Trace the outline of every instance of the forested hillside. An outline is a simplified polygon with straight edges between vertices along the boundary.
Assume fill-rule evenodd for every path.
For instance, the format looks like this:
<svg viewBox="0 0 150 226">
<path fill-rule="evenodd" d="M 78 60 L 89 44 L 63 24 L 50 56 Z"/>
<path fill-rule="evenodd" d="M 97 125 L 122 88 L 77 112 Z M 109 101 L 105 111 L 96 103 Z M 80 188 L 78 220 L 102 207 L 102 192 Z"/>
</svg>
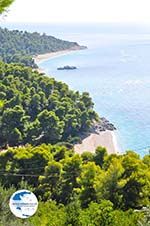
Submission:
<svg viewBox="0 0 150 226">
<path fill-rule="evenodd" d="M 9 30 L 5 28 L 5 29 L 0 28 L 0 57 L 4 62 L 9 63 L 18 62 L 23 64 L 27 66 L 36 67 L 36 66 L 32 57 L 36 55 L 41 54 L 63 50 L 69 49 L 72 48 L 80 48 L 80 46 L 75 42 L 71 42 L 58 39 L 52 36 L 49 36 L 45 34 L 40 34 L 36 32 L 32 33 L 15 30 L 9 31 Z"/>
<path fill-rule="evenodd" d="M 58 142 L 67 141 L 72 144 L 81 131 L 85 131 L 89 128 L 94 120 L 98 120 L 98 116 L 93 109 L 93 103 L 88 93 L 79 94 L 79 92 L 70 90 L 67 85 L 61 82 L 58 82 L 54 79 L 46 76 L 35 71 L 33 72 L 31 68 L 13 64 L 6 64 L 1 62 L 0 65 L 0 147 L 22 145 L 27 143 L 31 143 L 35 145 L 42 143 L 49 143 L 54 144 Z"/>
<path fill-rule="evenodd" d="M 4 222 L 7 222 L 9 226 L 17 225 L 40 226 L 148 226 L 150 211 L 148 207 L 150 204 L 150 173 L 149 169 L 150 165 L 150 156 L 146 156 L 142 159 L 135 153 L 130 151 L 123 155 L 107 155 L 105 148 L 97 148 L 96 153 L 92 154 L 87 152 L 83 153 L 81 156 L 62 146 L 43 145 L 35 147 L 29 146 L 9 149 L 8 151 L 0 153 L 0 205 L 1 209 L 0 214 L 0 225 L 5 226 Z M 33 191 L 37 196 L 40 201 L 39 207 L 37 213 L 30 220 L 22 221 L 14 217 L 9 211 L 8 202 L 6 202 L 15 190 L 21 188 L 26 188 Z"/>
<path fill-rule="evenodd" d="M 150 226 L 150 169 L 150 154 L 142 158 L 134 152 L 130 151 L 121 155 L 108 155 L 106 149 L 99 146 L 94 154 L 85 151 L 82 155 L 75 154 L 72 146 L 79 138 L 79 134 L 84 131 L 88 131 L 93 122 L 100 120 L 93 108 L 94 105 L 91 98 L 87 92 L 80 94 L 79 92 L 70 90 L 67 85 L 52 78 L 39 73 L 31 68 L 23 66 L 22 63 L 34 67 L 34 62 L 31 56 L 41 53 L 60 50 L 77 46 L 77 44 L 58 40 L 52 37 L 35 33 L 31 34 L 27 32 L 11 31 L 11 32 L 6 29 L 0 29 L 0 52 L 2 60 L 9 63 L 0 62 L 0 175 L 0 226 L 85 226 Z M 37 213 L 32 217 L 24 221 L 13 216 L 9 209 L 9 198 L 17 189 L 29 189 L 35 193 L 39 201 L 39 207 Z M 20 62 L 22 64 L 11 63 L 12 62 Z"/>
</svg>

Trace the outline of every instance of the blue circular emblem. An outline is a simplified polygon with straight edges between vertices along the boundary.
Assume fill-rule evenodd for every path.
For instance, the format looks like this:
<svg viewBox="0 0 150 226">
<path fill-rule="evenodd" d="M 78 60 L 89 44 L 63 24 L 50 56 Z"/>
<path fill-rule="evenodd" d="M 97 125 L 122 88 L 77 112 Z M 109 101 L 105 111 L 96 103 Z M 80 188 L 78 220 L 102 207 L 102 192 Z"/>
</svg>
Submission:
<svg viewBox="0 0 150 226">
<path fill-rule="evenodd" d="M 9 203 L 10 209 L 11 211 L 16 217 L 21 218 L 23 219 L 28 218 L 34 215 L 37 210 L 38 206 L 38 201 L 35 195 L 31 192 L 27 190 L 20 190 L 16 192 L 11 196 Z"/>
</svg>

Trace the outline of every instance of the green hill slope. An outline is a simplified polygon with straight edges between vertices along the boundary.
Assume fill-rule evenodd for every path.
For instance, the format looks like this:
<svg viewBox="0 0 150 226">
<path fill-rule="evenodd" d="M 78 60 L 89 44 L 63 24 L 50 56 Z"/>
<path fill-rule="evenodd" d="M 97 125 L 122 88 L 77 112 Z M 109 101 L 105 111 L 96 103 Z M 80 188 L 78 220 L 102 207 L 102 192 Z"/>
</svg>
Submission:
<svg viewBox="0 0 150 226">
<path fill-rule="evenodd" d="M 12 146 L 21 144 L 30 143 L 37 144 L 45 142 L 46 143 L 56 143 L 62 141 L 67 141 L 72 142 L 72 138 L 75 138 L 79 133 L 88 129 L 94 120 L 99 119 L 93 108 L 93 103 L 88 93 L 79 94 L 79 92 L 71 91 L 65 83 L 55 81 L 55 79 L 45 76 L 27 67 L 13 64 L 6 64 L 1 62 L 0 65 L 0 146 L 4 146 L 8 144 Z"/>
<path fill-rule="evenodd" d="M 74 48 L 79 48 L 80 50 L 80 46 L 75 42 L 63 41 L 65 40 L 58 39 L 52 36 L 49 36 L 45 34 L 40 34 L 36 32 L 32 33 L 15 30 L 11 31 L 5 28 L 5 29 L 0 28 L 0 57 L 4 62 L 9 63 L 18 62 L 23 64 L 27 66 L 36 67 L 36 66 L 32 57 L 39 54 L 43 54 L 46 53 L 59 51 Z"/>
</svg>

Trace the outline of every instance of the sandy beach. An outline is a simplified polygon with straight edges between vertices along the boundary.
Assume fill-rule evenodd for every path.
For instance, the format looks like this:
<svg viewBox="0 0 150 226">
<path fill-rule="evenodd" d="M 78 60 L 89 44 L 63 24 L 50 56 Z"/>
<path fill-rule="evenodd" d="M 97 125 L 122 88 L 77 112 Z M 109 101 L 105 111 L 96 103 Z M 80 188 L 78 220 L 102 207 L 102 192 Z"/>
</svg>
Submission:
<svg viewBox="0 0 150 226">
<path fill-rule="evenodd" d="M 36 64 L 38 64 L 42 62 L 51 58 L 54 58 L 60 56 L 66 55 L 72 53 L 72 52 L 81 50 L 83 49 L 79 48 L 75 47 L 77 48 L 73 48 L 65 50 L 55 52 L 51 52 L 49 53 L 37 55 L 38 56 L 34 57 L 33 58 Z"/>
<path fill-rule="evenodd" d="M 101 146 L 106 147 L 108 154 L 118 154 L 120 153 L 119 146 L 117 140 L 117 138 L 114 131 L 111 131 L 107 130 L 107 131 L 96 133 L 91 133 L 90 135 L 83 139 L 81 144 L 76 144 L 74 147 L 75 152 L 81 154 L 86 151 L 88 151 L 94 153 L 96 148 L 99 146 Z"/>
</svg>

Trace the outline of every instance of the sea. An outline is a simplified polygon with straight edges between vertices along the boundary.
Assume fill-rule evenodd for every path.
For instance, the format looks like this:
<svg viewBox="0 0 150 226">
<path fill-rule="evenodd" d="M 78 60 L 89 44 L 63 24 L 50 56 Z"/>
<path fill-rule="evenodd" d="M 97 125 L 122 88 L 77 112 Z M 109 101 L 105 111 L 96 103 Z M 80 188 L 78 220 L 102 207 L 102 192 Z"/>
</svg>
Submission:
<svg viewBox="0 0 150 226">
<path fill-rule="evenodd" d="M 36 31 L 54 36 L 58 38 L 77 42 L 81 45 L 89 47 L 85 50 L 75 51 L 68 54 L 51 58 L 39 63 L 39 67 L 43 69 L 51 77 L 53 77 L 68 84 L 71 89 L 80 91 L 81 92 L 89 92 L 93 100 L 95 109 L 101 117 L 105 117 L 113 123 L 117 129 L 117 134 L 120 146 L 122 151 L 133 150 L 142 156 L 149 153 L 150 147 L 150 26 L 142 24 L 18 24 L 20 23 L 10 24 L 3 22 L 1 26 L 11 29 L 15 29 L 32 31 Z M 76 66 L 77 70 L 66 70 L 60 71 L 56 69 L 66 65 Z"/>
</svg>

